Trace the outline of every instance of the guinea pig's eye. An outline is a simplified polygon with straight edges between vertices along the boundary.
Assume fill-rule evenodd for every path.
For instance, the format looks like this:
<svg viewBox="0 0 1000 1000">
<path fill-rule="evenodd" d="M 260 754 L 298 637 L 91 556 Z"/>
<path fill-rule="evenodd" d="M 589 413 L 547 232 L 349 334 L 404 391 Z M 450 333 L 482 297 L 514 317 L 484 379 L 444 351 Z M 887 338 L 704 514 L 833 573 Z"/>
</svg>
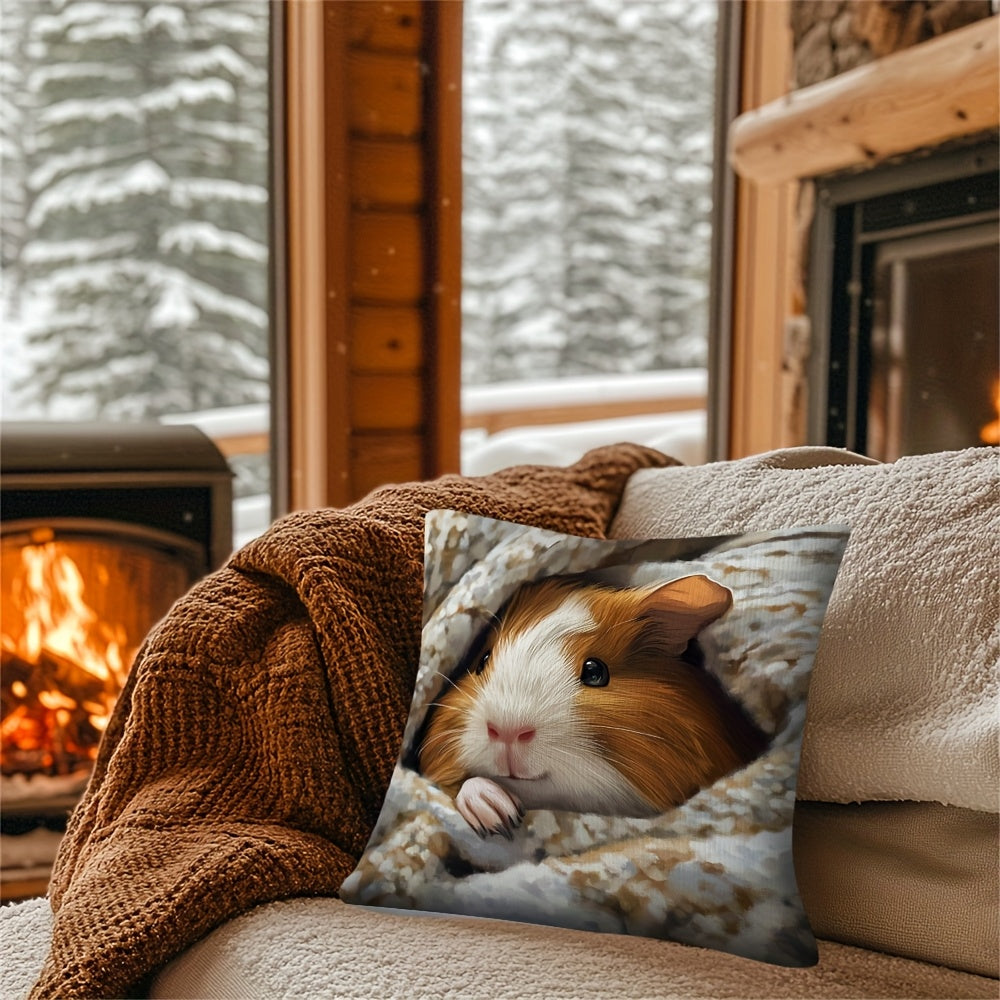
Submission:
<svg viewBox="0 0 1000 1000">
<path fill-rule="evenodd" d="M 488 649 L 481 657 L 479 660 L 474 663 L 471 669 L 471 672 L 476 675 L 482 674 L 486 667 L 490 657 L 490 652 Z"/>
<path fill-rule="evenodd" d="M 584 661 L 580 676 L 580 680 L 584 685 L 592 687 L 602 687 L 608 685 L 610 678 L 610 673 L 608 667 L 602 660 L 594 658 L 589 658 Z"/>
</svg>

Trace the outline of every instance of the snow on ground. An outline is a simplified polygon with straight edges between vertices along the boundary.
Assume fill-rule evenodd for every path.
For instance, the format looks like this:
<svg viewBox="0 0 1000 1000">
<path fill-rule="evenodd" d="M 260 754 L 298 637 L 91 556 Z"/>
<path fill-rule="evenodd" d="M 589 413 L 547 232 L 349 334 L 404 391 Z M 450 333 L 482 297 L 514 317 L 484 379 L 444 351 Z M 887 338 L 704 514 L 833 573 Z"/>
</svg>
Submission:
<svg viewBox="0 0 1000 1000">
<path fill-rule="evenodd" d="M 625 441 L 648 445 L 687 464 L 700 464 L 706 461 L 706 417 L 704 409 L 643 417 L 628 417 L 571 424 L 530 426 L 508 429 L 489 435 L 479 430 L 464 431 L 462 438 L 462 472 L 467 475 L 484 475 L 514 464 L 566 465 L 575 461 L 591 448 Z"/>
</svg>

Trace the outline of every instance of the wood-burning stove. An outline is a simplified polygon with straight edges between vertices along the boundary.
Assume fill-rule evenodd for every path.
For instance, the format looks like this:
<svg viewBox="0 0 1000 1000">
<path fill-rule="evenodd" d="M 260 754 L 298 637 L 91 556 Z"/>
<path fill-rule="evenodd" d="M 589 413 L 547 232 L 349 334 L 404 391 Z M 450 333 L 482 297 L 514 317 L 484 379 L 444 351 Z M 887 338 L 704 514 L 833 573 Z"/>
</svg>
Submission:
<svg viewBox="0 0 1000 1000">
<path fill-rule="evenodd" d="M 0 889 L 5 899 L 43 890 L 64 821 L 87 781 L 100 737 L 136 652 L 149 629 L 200 576 L 222 564 L 232 547 L 232 473 L 216 446 L 195 427 L 136 424 L 9 422 L 0 426 L 0 487 L 0 649 L 2 653 L 0 741 L 3 854 Z"/>
<path fill-rule="evenodd" d="M 888 462 L 902 455 L 963 448 L 987 442 L 989 426 L 995 421 L 1000 362 L 998 327 L 998 148 L 995 136 L 986 141 L 947 151 L 924 152 L 895 164 L 819 181 L 809 265 L 809 304 L 812 341 L 809 434 L 811 441 L 849 448 Z"/>
</svg>

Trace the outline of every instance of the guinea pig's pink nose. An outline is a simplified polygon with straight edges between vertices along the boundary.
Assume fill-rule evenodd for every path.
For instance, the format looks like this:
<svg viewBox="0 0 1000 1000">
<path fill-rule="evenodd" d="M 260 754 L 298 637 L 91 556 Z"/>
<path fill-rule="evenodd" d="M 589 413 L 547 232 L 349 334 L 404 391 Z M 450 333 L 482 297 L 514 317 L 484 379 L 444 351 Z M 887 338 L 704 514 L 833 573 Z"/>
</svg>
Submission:
<svg viewBox="0 0 1000 1000">
<path fill-rule="evenodd" d="M 525 743 L 531 741 L 536 734 L 536 728 L 529 726 L 498 726 L 488 720 L 487 725 L 488 736 L 490 740 L 511 744 L 518 742 Z"/>
</svg>

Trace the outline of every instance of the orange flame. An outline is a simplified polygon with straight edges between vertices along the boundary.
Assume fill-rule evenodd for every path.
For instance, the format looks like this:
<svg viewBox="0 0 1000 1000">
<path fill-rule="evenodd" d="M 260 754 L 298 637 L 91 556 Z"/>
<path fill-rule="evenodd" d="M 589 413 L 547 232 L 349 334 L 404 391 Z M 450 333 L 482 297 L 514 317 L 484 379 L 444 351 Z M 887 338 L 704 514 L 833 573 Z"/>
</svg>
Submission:
<svg viewBox="0 0 1000 1000">
<path fill-rule="evenodd" d="M 992 392 L 992 403 L 997 412 L 998 418 L 984 425 L 980 432 L 980 438 L 983 443 L 987 445 L 1000 445 L 1000 377 L 994 381 Z"/>
<path fill-rule="evenodd" d="M 8 585 L 18 615 L 7 615 L 0 641 L 4 667 L 3 691 L 4 717 L 0 723 L 0 755 L 4 773 L 43 771 L 68 774 L 95 759 L 98 744 L 127 672 L 127 637 L 123 628 L 104 623 L 85 599 L 85 581 L 76 563 L 53 541 L 24 545 L 20 551 L 20 571 Z M 9 619 L 20 617 L 20 633 L 11 635 Z M 98 573 L 108 573 L 104 567 L 98 567 Z"/>
</svg>

